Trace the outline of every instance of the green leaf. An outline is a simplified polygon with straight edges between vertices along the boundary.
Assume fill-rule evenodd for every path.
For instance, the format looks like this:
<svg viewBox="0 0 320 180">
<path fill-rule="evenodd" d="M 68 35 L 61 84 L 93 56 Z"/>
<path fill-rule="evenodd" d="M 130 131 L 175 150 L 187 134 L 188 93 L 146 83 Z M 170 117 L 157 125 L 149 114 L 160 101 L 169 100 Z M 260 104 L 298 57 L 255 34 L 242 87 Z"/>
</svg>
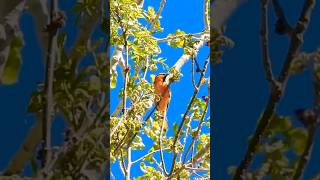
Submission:
<svg viewBox="0 0 320 180">
<path fill-rule="evenodd" d="M 308 136 L 307 130 L 303 128 L 295 128 L 297 129 L 290 130 L 288 134 L 290 139 L 290 144 L 296 154 L 301 155 L 303 152 L 305 148 Z"/>
<path fill-rule="evenodd" d="M 115 74 L 111 76 L 110 87 L 112 89 L 116 88 L 117 80 L 117 75 Z"/>
<path fill-rule="evenodd" d="M 3 74 L 1 79 L 1 83 L 7 85 L 11 85 L 17 82 L 19 77 L 22 62 L 21 53 L 21 49 L 23 45 L 23 40 L 17 37 L 12 40 L 8 57 L 6 64 L 4 68 Z"/>
<path fill-rule="evenodd" d="M 292 127 L 292 123 L 291 122 L 290 117 L 276 115 L 275 114 L 271 120 L 270 126 L 269 127 L 272 131 L 279 132 L 284 132 L 288 130 Z"/>
<path fill-rule="evenodd" d="M 29 102 L 28 109 L 27 111 L 30 113 L 34 113 L 38 112 L 42 109 L 44 104 L 43 104 L 42 100 L 43 96 L 43 94 L 39 92 L 34 92 L 33 94 L 32 92 L 31 98 Z"/>
</svg>

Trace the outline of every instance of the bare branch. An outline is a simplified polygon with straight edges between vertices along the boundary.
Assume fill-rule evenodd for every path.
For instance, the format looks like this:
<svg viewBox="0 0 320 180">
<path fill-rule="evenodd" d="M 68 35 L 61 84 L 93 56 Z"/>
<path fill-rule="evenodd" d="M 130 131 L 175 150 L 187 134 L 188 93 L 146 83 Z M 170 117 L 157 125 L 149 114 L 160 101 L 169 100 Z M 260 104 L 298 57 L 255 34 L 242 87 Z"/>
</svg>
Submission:
<svg viewBox="0 0 320 180">
<path fill-rule="evenodd" d="M 262 0 L 261 3 L 261 9 L 262 13 L 261 20 L 261 40 L 262 56 L 265 74 L 267 81 L 271 82 L 269 83 L 271 84 L 274 79 L 273 75 L 272 70 L 271 62 L 269 54 L 268 33 L 268 6 L 269 0 Z"/>
</svg>

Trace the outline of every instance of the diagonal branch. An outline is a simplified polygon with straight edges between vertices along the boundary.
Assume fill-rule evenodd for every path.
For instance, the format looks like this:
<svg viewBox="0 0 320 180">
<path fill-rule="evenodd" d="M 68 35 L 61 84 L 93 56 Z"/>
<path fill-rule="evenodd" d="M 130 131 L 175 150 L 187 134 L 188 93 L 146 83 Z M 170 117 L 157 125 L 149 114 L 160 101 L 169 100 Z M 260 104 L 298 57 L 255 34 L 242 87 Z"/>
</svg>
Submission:
<svg viewBox="0 0 320 180">
<path fill-rule="evenodd" d="M 262 0 L 261 7 L 262 12 L 261 23 L 261 40 L 262 52 L 262 56 L 265 74 L 267 81 L 269 81 L 271 84 L 274 79 L 273 75 L 272 70 L 271 62 L 269 54 L 268 33 L 268 11 L 267 13 L 268 8 L 268 4 L 269 0 Z"/>
</svg>

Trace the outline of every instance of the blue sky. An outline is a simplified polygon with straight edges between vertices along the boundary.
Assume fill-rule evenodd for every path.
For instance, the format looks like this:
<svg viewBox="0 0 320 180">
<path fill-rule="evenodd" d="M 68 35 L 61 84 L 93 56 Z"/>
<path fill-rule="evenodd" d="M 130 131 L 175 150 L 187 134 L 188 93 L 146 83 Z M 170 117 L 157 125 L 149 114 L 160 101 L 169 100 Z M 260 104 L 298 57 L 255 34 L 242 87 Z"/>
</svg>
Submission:
<svg viewBox="0 0 320 180">
<path fill-rule="evenodd" d="M 268 96 L 268 85 L 265 79 L 261 59 L 259 34 L 260 22 L 260 1 L 249 0 L 246 4 L 240 7 L 228 22 L 226 35 L 235 41 L 235 47 L 231 49 L 226 50 L 222 64 L 215 66 L 214 73 L 214 110 L 213 114 L 214 120 L 214 130 L 212 128 L 214 156 L 212 167 L 213 175 L 214 179 L 231 179 L 227 172 L 227 168 L 232 165 L 238 165 L 246 150 L 248 137 L 253 133 L 256 125 L 256 121 L 265 106 Z M 311 107 L 313 103 L 312 86 L 310 81 L 311 73 L 309 71 L 296 75 L 290 78 L 284 98 L 281 102 L 278 111 L 279 114 L 292 116 L 296 125 L 298 123 L 293 114 L 295 109 L 307 107 Z M 279 72 L 287 51 L 288 41 L 287 37 L 279 36 L 271 31 L 275 22 L 274 15 L 270 5 L 269 13 L 270 11 L 270 49 L 271 57 L 275 74 Z M 309 29 L 306 33 L 305 40 L 305 44 L 302 48 L 303 51 L 310 52 L 320 47 L 320 39 L 319 32 L 320 4 L 316 4 Z M 293 24 L 298 18 L 303 1 L 293 0 L 282 0 L 281 3 L 290 23 Z M 320 136 L 318 132 L 315 142 L 312 159 L 306 171 L 305 179 L 309 179 L 319 171 L 320 152 Z"/>
<path fill-rule="evenodd" d="M 182 4 L 181 1 L 167 1 L 162 13 L 161 25 L 164 30 L 162 33 L 156 34 L 156 37 L 165 37 L 170 33 L 172 33 L 178 29 L 180 29 L 188 33 L 196 33 L 200 32 L 204 29 L 203 16 L 203 1 L 196 2 L 192 1 L 184 1 Z M 169 109 L 168 111 L 169 127 L 172 127 L 173 123 L 176 122 L 180 123 L 181 119 L 180 115 L 184 113 L 192 95 L 193 91 L 191 80 L 191 60 L 182 67 L 183 76 L 180 81 L 171 85 L 172 96 Z M 183 53 L 183 49 L 177 49 L 169 47 L 166 43 L 161 43 L 160 45 L 162 52 L 160 56 L 167 59 L 166 62 L 171 68 Z M 110 96 L 115 98 L 111 99 L 111 113 L 120 100 L 117 96 L 118 89 L 122 82 L 118 78 L 118 85 L 116 89 L 111 92 Z M 202 67 L 206 58 L 209 56 L 209 47 L 204 47 L 199 51 L 198 61 Z M 111 165 L 111 169 L 116 178 L 122 177 L 118 163 Z M 144 8 L 152 5 L 157 12 L 160 1 L 145 1 Z M 135 160 L 146 154 L 146 151 L 133 151 L 132 159 Z M 136 177 L 138 175 L 142 175 L 138 164 L 132 168 L 132 177 Z M 168 170 L 171 167 L 172 155 L 165 153 L 165 161 Z M 206 86 L 200 91 L 197 97 L 200 97 L 207 94 Z M 145 143 L 147 146 L 146 150 L 150 147 L 152 142 L 146 138 L 144 138 Z M 157 72 L 152 72 L 153 75 L 165 71 L 160 68 Z M 173 135 L 171 128 L 167 135 Z M 210 70 L 208 68 L 206 77 L 207 76 L 208 78 Z M 150 71 L 147 76 L 148 78 L 150 75 Z M 207 117 L 211 114 L 208 112 Z M 208 129 L 204 132 L 210 131 Z M 158 154 L 154 157 L 158 157 Z"/>
</svg>

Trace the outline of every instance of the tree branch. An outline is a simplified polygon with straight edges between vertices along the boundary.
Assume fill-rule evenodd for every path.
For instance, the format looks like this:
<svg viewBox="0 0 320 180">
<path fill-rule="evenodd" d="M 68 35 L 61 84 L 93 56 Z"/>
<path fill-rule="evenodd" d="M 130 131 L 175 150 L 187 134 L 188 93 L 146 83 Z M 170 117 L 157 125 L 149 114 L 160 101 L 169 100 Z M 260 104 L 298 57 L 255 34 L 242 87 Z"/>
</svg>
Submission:
<svg viewBox="0 0 320 180">
<path fill-rule="evenodd" d="M 273 75 L 272 70 L 271 62 L 269 54 L 268 33 L 268 6 L 269 0 L 262 0 L 261 3 L 261 9 L 262 13 L 261 20 L 261 40 L 262 56 L 265 74 L 267 81 L 271 82 L 269 83 L 271 84 L 274 79 Z"/>
<path fill-rule="evenodd" d="M 42 149 L 44 157 L 42 158 L 45 158 L 42 163 L 42 167 L 43 167 L 47 166 L 50 162 L 52 154 L 51 149 L 51 124 L 53 116 L 54 101 L 53 98 L 53 90 L 54 72 L 56 56 L 57 44 L 57 32 L 58 28 L 57 26 L 52 29 L 48 29 L 49 38 L 48 45 L 46 61 L 45 87 L 44 90 L 46 95 L 45 102 L 45 106 L 43 120 L 42 124 L 43 126 L 42 145 Z M 55 17 L 58 9 L 58 4 L 57 0 L 51 0 L 50 7 L 50 24 L 54 24 Z"/>
</svg>

